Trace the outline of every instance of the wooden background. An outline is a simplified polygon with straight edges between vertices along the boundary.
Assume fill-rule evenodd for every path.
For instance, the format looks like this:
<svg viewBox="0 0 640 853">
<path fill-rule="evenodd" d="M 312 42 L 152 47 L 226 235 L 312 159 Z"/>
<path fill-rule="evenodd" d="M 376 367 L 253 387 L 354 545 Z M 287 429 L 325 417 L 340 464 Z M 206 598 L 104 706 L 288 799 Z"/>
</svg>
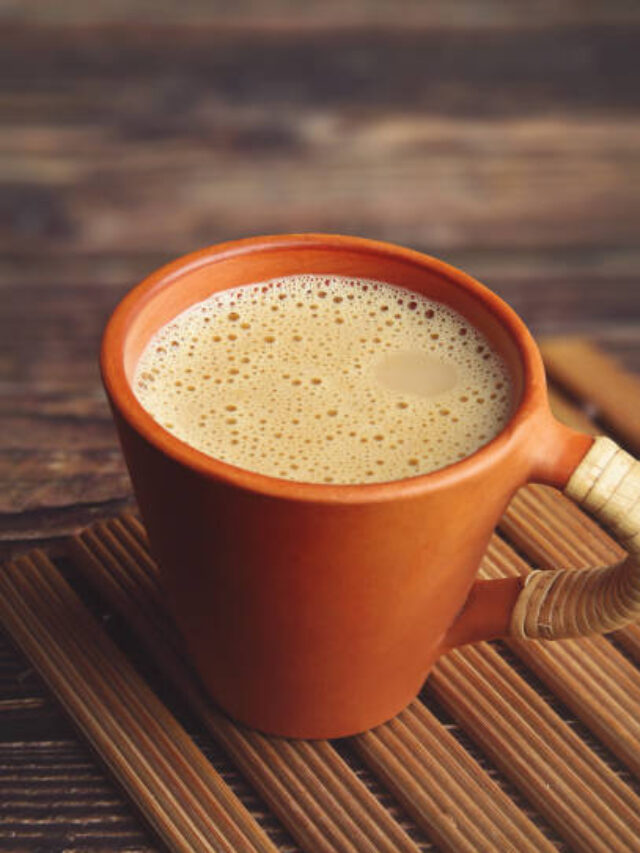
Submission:
<svg viewBox="0 0 640 853">
<path fill-rule="evenodd" d="M 101 328 L 118 299 L 146 273 L 178 254 L 215 242 L 251 234 L 312 230 L 357 234 L 408 244 L 461 266 L 507 299 L 539 335 L 578 332 L 590 334 L 631 368 L 640 370 L 640 112 L 640 5 L 635 2 L 534 2 L 495 0 L 356 2 L 193 2 L 0 0 L 0 379 L 0 555 L 7 558 L 41 542 L 53 548 L 70 531 L 131 504 L 130 489 L 99 382 L 96 360 Z M 0 639 L 0 850 L 20 851 L 155 850 L 139 823 L 66 724 L 21 657 Z"/>
</svg>

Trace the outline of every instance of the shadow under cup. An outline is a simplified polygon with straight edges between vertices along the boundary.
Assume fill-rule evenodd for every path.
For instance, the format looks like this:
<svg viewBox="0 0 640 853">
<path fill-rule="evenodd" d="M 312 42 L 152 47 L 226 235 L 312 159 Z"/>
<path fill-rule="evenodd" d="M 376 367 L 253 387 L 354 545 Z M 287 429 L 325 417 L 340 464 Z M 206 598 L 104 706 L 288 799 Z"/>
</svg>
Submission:
<svg viewBox="0 0 640 853">
<path fill-rule="evenodd" d="M 190 656 L 211 696 L 236 719 L 270 733 L 304 737 L 336 737 L 360 732 L 392 717 L 415 697 L 436 657 L 451 646 L 452 626 L 470 592 L 489 537 L 515 489 L 534 476 L 551 481 L 536 447 L 536 433 L 550 422 L 541 357 L 524 325 L 503 301 L 467 275 L 435 259 L 407 249 L 363 239 L 325 235 L 290 235 L 236 241 L 189 255 L 152 274 L 120 303 L 106 329 L 102 351 L 103 377 L 150 544 L 161 569 L 167 606 L 182 632 Z M 301 273 L 377 279 L 419 292 L 460 312 L 486 336 L 508 365 L 514 394 L 511 420 L 496 438 L 463 460 L 438 471 L 392 482 L 357 485 L 312 484 L 279 479 L 238 468 L 199 452 L 163 429 L 139 404 L 131 390 L 137 361 L 152 335 L 181 312 L 221 290 Z M 493 601 L 456 642 L 504 633 L 505 614 L 520 585 L 494 582 Z"/>
</svg>

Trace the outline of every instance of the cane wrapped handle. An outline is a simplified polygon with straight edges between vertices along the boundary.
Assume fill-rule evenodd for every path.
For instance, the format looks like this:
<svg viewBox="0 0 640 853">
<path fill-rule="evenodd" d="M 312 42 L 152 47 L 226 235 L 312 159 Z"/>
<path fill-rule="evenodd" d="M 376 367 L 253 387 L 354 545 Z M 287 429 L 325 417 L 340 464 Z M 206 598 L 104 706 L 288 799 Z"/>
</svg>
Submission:
<svg viewBox="0 0 640 853">
<path fill-rule="evenodd" d="M 556 639 L 608 632 L 640 619 L 640 463 L 607 437 L 598 437 L 572 475 L 564 490 L 567 495 L 604 525 L 628 552 L 629 556 L 623 563 L 611 567 L 571 570 L 533 571 L 526 579 L 512 612 L 509 635 L 520 638 Z"/>
</svg>

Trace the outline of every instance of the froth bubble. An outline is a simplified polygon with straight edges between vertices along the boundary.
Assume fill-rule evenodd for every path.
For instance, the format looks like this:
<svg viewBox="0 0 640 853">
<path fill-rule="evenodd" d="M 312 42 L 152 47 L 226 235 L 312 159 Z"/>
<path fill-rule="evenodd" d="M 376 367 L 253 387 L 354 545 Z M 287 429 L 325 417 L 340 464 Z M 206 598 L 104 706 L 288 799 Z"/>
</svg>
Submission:
<svg viewBox="0 0 640 853">
<path fill-rule="evenodd" d="M 326 276 L 296 276 L 217 293 L 177 318 L 154 337 L 141 357 L 134 379 L 135 392 L 143 406 L 167 429 L 205 452 L 232 463 L 275 476 L 314 482 L 373 482 L 417 475 L 465 457 L 497 432 L 509 417 L 511 393 L 507 370 L 480 333 L 449 308 L 385 284 Z M 421 455 L 410 455 L 419 446 Z"/>
</svg>

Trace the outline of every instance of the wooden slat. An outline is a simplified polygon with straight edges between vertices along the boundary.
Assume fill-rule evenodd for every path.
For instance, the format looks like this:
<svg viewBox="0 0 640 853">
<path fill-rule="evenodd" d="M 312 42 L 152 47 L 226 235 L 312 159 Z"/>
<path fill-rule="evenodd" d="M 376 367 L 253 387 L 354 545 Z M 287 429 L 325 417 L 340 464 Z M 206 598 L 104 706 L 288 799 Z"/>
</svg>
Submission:
<svg viewBox="0 0 640 853">
<path fill-rule="evenodd" d="M 637 772 L 640 764 L 638 712 L 640 705 L 638 672 L 602 638 L 551 643 L 507 641 L 508 646 L 558 695 L 625 764 Z M 517 494 L 501 523 L 501 530 L 540 567 L 578 567 L 620 560 L 625 554 L 592 520 L 554 490 L 539 486 L 528 486 Z M 534 742 L 539 735 L 553 750 L 553 762 L 561 754 L 566 761 L 566 743 L 559 744 L 556 738 L 565 725 L 550 731 L 533 713 L 536 703 L 541 710 L 539 697 L 522 682 L 513 670 L 504 667 L 491 649 L 481 646 L 476 649 L 462 649 L 453 653 L 456 660 L 468 654 L 472 658 L 482 654 L 489 657 L 490 664 L 501 669 L 504 679 L 498 705 L 503 704 L 509 686 L 517 687 L 512 702 L 529 692 L 526 706 L 533 729 L 522 736 Z M 494 536 L 482 567 L 485 578 L 525 573 L 530 569 L 506 543 Z M 551 401 L 557 416 L 579 429 L 594 433 L 596 429 L 586 413 L 552 390 Z M 533 778 L 527 778 L 527 768 L 511 766 L 507 753 L 502 755 L 489 732 L 482 732 L 480 740 L 504 770 L 523 774 L 522 787 L 538 803 L 540 794 Z M 580 745 L 581 759 L 588 758 L 593 778 L 574 766 L 582 781 L 603 782 L 592 754 Z M 617 634 L 623 642 L 628 636 L 629 648 L 634 646 L 640 663 L 640 630 L 633 626 Z M 629 793 L 612 772 L 607 771 L 617 793 L 635 810 L 639 807 L 628 799 Z M 595 839 L 586 840 L 570 833 L 566 837 L 580 849 L 595 849 Z M 446 681 L 439 681 L 439 672 L 430 681 L 442 700 L 447 693 Z M 487 681 L 479 699 L 490 700 L 496 685 Z M 471 706 L 461 712 L 458 706 L 458 715 L 469 723 L 474 714 Z M 469 728 L 476 734 L 483 724 L 477 717 Z M 440 665 L 451 674 L 449 661 L 445 659 Z M 582 789 L 579 783 L 573 788 L 572 798 Z M 600 795 L 606 801 L 612 791 L 601 791 Z M 493 681 L 494 673 L 490 668 L 486 676 Z M 620 841 L 614 841 L 611 849 L 619 849 Z M 593 401 L 592 395 L 582 401 L 587 404 Z M 564 772 L 569 772 L 572 764 L 568 761 Z M 558 374 L 552 369 L 552 378 L 559 379 Z M 570 737 L 576 747 L 580 739 Z M 449 708 L 454 715 L 456 705 Z"/>
<path fill-rule="evenodd" d="M 611 539 L 596 522 L 579 509 L 573 502 L 551 487 L 536 485 L 530 485 L 520 490 L 514 497 L 500 522 L 500 530 L 540 568 L 579 568 L 620 562 L 625 556 L 624 550 Z"/>
<path fill-rule="evenodd" d="M 548 849 L 548 843 L 532 823 L 500 790 L 470 757 L 462 769 L 452 758 L 442 771 L 444 796 L 447 800 L 448 817 L 444 817 L 431 792 L 431 779 L 423 773 L 415 779 L 409 776 L 399 778 L 393 773 L 394 759 L 392 753 L 376 751 L 370 743 L 366 748 L 356 744 L 357 751 L 373 771 L 384 779 L 399 801 L 425 831 L 446 850 L 457 850 L 465 831 L 483 847 L 491 833 L 509 838 L 515 849 Z M 157 621 L 162 608 L 154 578 L 157 570 L 149 554 L 143 528 L 133 516 L 127 515 L 120 520 L 99 524 L 74 541 L 74 554 L 88 572 L 91 581 L 98 584 L 113 605 L 126 615 L 133 627 L 139 631 L 144 621 L 129 608 L 132 600 L 145 609 L 146 621 Z M 355 776 L 329 744 L 293 744 L 288 745 L 290 751 L 281 767 L 281 772 L 296 780 L 306 780 L 304 762 L 314 761 L 316 773 L 331 762 L 335 767 L 333 787 L 339 794 L 338 802 L 347 813 L 353 814 L 355 805 L 363 798 L 363 792 Z M 267 770 L 277 758 L 272 746 L 280 742 L 263 738 L 255 733 L 236 730 L 235 743 L 229 744 L 230 731 L 221 731 L 214 711 L 203 705 L 199 695 L 192 696 L 193 688 L 182 680 L 177 686 L 205 721 L 212 732 L 242 767 L 246 761 L 242 746 L 242 735 L 262 754 Z M 307 823 L 292 822 L 290 804 L 286 801 L 278 802 L 271 778 L 262 779 L 260 774 L 265 768 L 253 766 L 252 781 L 300 843 L 309 843 Z M 166 673 L 174 668 L 164 650 L 159 661 L 157 654 L 163 638 L 174 634 L 162 616 L 160 636 L 146 625 L 140 637 Z M 469 818 L 469 796 L 488 813 L 494 812 L 496 801 L 501 805 L 491 832 L 480 823 L 476 826 Z M 421 733 L 426 742 L 443 741 L 452 749 L 454 741 L 437 722 L 432 721 L 432 731 L 423 726 Z M 127 591 L 125 596 L 110 594 L 111 585 L 103 575 L 105 566 L 110 576 L 116 571 Z M 314 822 L 326 821 L 327 815 L 320 795 L 320 807 L 313 810 L 310 816 Z M 318 790 L 311 787 L 311 806 L 319 797 Z M 184 666 L 178 661 L 178 675 L 184 676 Z M 95 562 L 97 554 L 104 569 L 97 568 Z M 416 809 L 416 794 L 423 808 Z M 367 796 L 365 802 L 371 806 L 373 799 Z M 463 788 L 456 781 L 462 774 Z"/>
<path fill-rule="evenodd" d="M 617 777 L 526 684 L 514 671 L 507 667 L 501 678 L 506 678 L 509 690 L 517 696 L 521 707 L 536 709 L 527 716 L 514 718 L 510 703 L 491 687 L 492 676 L 486 675 L 485 689 L 491 693 L 492 709 L 489 722 L 497 720 L 504 734 L 494 740 L 484 735 L 476 720 L 463 714 L 459 721 L 472 737 L 476 738 L 503 772 L 530 800 L 562 837 L 573 843 L 591 844 L 593 850 L 605 850 L 614 835 L 621 849 L 632 849 L 628 826 L 634 827 L 634 810 L 640 806 L 640 802 Z M 400 773 L 395 749 L 412 754 L 405 740 L 393 741 L 395 748 L 389 749 L 390 738 L 399 736 L 393 729 L 389 735 L 385 730 L 386 744 L 375 732 L 353 742 L 359 752 L 392 789 L 408 811 L 416 818 L 419 811 L 431 835 L 440 844 L 438 823 L 429 815 L 436 810 L 429 781 L 420 785 L 410 775 Z M 140 566 L 142 599 L 153 601 L 153 608 L 159 607 L 152 581 L 154 566 L 146 550 L 143 530 L 135 518 L 126 515 L 122 520 L 96 526 L 93 531 L 86 531 L 76 543 L 90 543 L 93 551 L 100 551 L 108 541 L 121 562 L 123 546 Z M 453 716 L 461 710 L 448 694 L 447 678 L 443 679 L 439 666 L 432 677 L 431 686 Z M 521 764 L 505 761 L 503 756 L 512 752 L 515 744 L 525 765 L 537 764 L 538 770 L 532 777 L 523 772 Z M 502 658 L 489 648 L 483 651 L 485 667 L 502 667 Z M 423 717 L 418 742 L 430 743 Z M 459 845 L 465 830 L 464 820 L 461 826 L 450 840 Z M 573 791 L 568 804 L 559 810 L 556 798 L 565 798 L 568 790 Z M 612 814 L 624 816 L 623 827 L 611 822 Z M 574 790 L 573 783 L 576 776 L 588 783 Z M 540 739 L 531 744 L 528 734 L 532 727 Z M 474 654 L 476 650 L 465 649 L 455 654 Z M 469 690 L 478 676 L 476 672 L 470 677 Z M 130 587 L 128 598 L 140 594 Z M 473 798 L 478 798 L 478 790 L 473 790 Z M 544 760 L 539 757 L 542 744 Z M 640 822 L 634 828 L 640 833 Z M 550 751 L 544 744 L 552 744 Z"/>
<path fill-rule="evenodd" d="M 506 536 L 539 568 L 551 569 L 560 567 L 577 569 L 600 565 L 614 564 L 625 558 L 625 551 L 590 518 L 570 501 L 555 490 L 542 486 L 528 486 L 515 496 L 500 525 Z M 640 666 L 640 625 L 634 624 L 613 633 L 615 639 Z"/>
<path fill-rule="evenodd" d="M 492 850 L 540 853 L 556 849 L 502 790 L 478 765 L 455 739 L 420 701 L 416 700 L 412 705 L 389 723 L 355 738 L 351 742 L 362 758 L 396 796 L 418 824 L 423 827 L 442 849 L 456 853 L 472 853 L 479 850 Z"/>
<path fill-rule="evenodd" d="M 574 849 L 632 851 L 640 833 L 640 799 L 536 693 L 494 648 L 485 645 L 457 650 L 439 663 L 429 683 L 434 695 L 503 773 Z M 350 741 L 351 746 L 415 821 L 443 850 L 554 850 L 553 846 L 419 701 L 415 702 L 392 723 Z M 223 722 L 216 738 L 275 812 L 293 810 L 288 824 L 299 823 L 297 839 L 306 850 L 418 850 L 376 798 L 362 800 L 363 785 L 331 744 L 288 742 L 241 730 L 221 715 Z M 607 640 L 596 638 L 551 644 L 508 641 L 511 648 L 628 768 L 640 773 L 640 727 L 634 722 L 640 702 L 639 672 Z M 83 567 L 106 595 L 135 602 L 123 615 L 135 628 L 141 608 L 154 629 L 146 641 L 161 644 L 186 681 L 170 679 L 183 695 L 188 681 L 196 695 L 194 709 L 205 718 L 212 710 L 183 666 L 179 641 L 162 612 L 155 565 L 149 555 L 143 529 L 134 517 L 128 515 L 85 532 L 73 542 L 73 557 L 81 557 Z M 503 530 L 522 550 L 542 564 L 585 565 L 619 559 L 623 552 L 592 521 L 552 490 L 533 486 L 520 491 L 505 518 Z M 529 566 L 502 540 L 494 538 L 482 567 L 485 576 L 494 577 L 526 572 Z M 585 429 L 589 424 L 583 412 L 577 416 L 571 404 L 559 396 L 556 405 Z M 407 848 L 398 847 L 396 839 L 378 824 L 380 808 Z M 640 630 L 629 629 L 630 648 L 640 649 Z M 43 570 L 42 557 L 29 558 L 31 569 Z M 166 672 L 164 649 L 157 661 Z M 320 838 L 328 847 L 312 846 Z M 265 763 L 275 770 L 269 778 Z M 104 578 L 115 576 L 115 587 Z"/>
<path fill-rule="evenodd" d="M 231 853 L 275 853 L 275 847 L 182 728 L 140 678 L 89 613 L 47 557 L 38 551 L 5 566 L 0 573 L 0 618 L 14 640 L 38 670 L 45 681 L 170 850 L 185 853 L 220 851 Z"/>
<path fill-rule="evenodd" d="M 267 737 L 235 725 L 209 704 L 186 667 L 179 651 L 180 642 L 162 607 L 157 584 L 157 570 L 146 549 L 144 533 L 139 522 L 129 514 L 119 519 L 98 524 L 73 540 L 71 546 L 75 561 L 114 608 L 124 616 L 164 675 L 176 688 L 301 846 L 312 853 L 332 853 L 336 851 L 399 851 L 417 853 L 417 846 L 369 791 L 328 742 L 307 743 Z"/>
<path fill-rule="evenodd" d="M 612 636 L 615 640 L 634 661 L 640 667 L 640 625 L 634 624 L 627 627 L 623 630 L 615 632 Z"/>
<path fill-rule="evenodd" d="M 505 661 L 497 651 L 486 644 L 455 650 L 439 661 L 430 678 L 430 689 L 459 724 L 481 747 L 509 780 L 518 788 L 572 847 L 590 852 L 637 851 L 637 841 L 640 836 L 640 799 L 618 777 Z"/>
<path fill-rule="evenodd" d="M 640 672 L 604 638 L 596 637 L 551 642 L 540 641 L 504 640 L 509 647 L 572 711 L 619 759 L 628 768 L 640 776 Z M 483 574 L 487 577 L 514 576 L 527 573 L 531 569 L 513 550 L 508 544 L 495 538 L 483 563 Z"/>
<path fill-rule="evenodd" d="M 594 637 L 551 643 L 510 640 L 506 643 L 527 665 L 624 764 L 636 773 L 640 774 L 640 724 L 637 717 L 640 704 L 640 672 L 603 637 Z M 590 518 L 556 490 L 547 487 L 531 485 L 519 490 L 500 523 L 501 531 L 539 568 L 578 568 L 616 563 L 625 558 L 625 552 Z M 592 407 L 594 398 L 603 392 L 603 382 L 610 383 L 604 392 L 613 408 L 608 421 L 613 425 L 624 420 L 625 412 L 640 400 L 640 385 L 636 379 L 608 361 L 588 342 L 556 339 L 543 346 L 552 378 L 564 382 L 586 406 Z M 505 543 L 495 539 L 483 564 L 485 576 L 494 577 L 527 573 L 529 566 Z M 558 395 L 561 405 L 555 412 L 563 421 L 576 428 L 594 432 L 593 424 L 580 408 Z M 640 664 L 640 626 L 633 625 L 615 633 L 616 640 L 636 662 Z M 602 381 L 591 386 L 594 375 Z M 596 365 L 595 373 L 590 371 L 589 364 Z"/>
<path fill-rule="evenodd" d="M 541 349 L 550 377 L 574 396 L 595 406 L 599 418 L 635 453 L 640 453 L 640 378 L 628 372 L 613 358 L 596 347 L 585 338 L 554 338 L 541 342 Z"/>
<path fill-rule="evenodd" d="M 552 643 L 507 641 L 507 645 L 555 692 L 628 767 L 638 773 L 640 769 L 640 728 L 637 711 L 640 706 L 640 676 L 637 669 L 630 664 L 602 637 Z M 545 487 L 529 486 L 518 493 L 501 523 L 501 529 L 539 565 L 549 567 L 577 567 L 620 560 L 624 553 L 597 525 L 558 493 Z M 485 578 L 526 573 L 530 569 L 506 543 L 494 536 L 482 567 Z M 499 713 L 509 683 L 516 688 L 515 695 L 529 693 L 526 707 L 533 713 L 535 693 L 511 670 L 504 668 L 493 650 L 480 646 L 476 649 L 459 649 L 453 654 L 458 662 L 467 655 L 478 663 L 477 655 L 483 653 L 490 665 L 501 669 L 506 680 L 495 713 Z M 445 681 L 440 679 L 441 669 L 451 675 L 449 661 L 444 659 L 429 682 L 451 713 L 477 737 L 482 726 L 469 707 L 461 711 Z M 480 741 L 507 775 L 541 807 L 534 779 L 518 778 L 519 768 L 507 762 L 489 733 L 481 732 Z M 556 737 L 559 730 L 554 724 L 554 734 L 532 715 L 533 730 L 553 747 L 554 757 L 561 754 Z M 616 636 L 640 657 L 640 628 L 632 626 Z M 579 428 L 593 425 L 567 401 L 562 401 L 561 411 Z M 598 779 L 602 777 L 579 739 L 570 737 L 583 760 L 586 756 Z M 628 798 L 629 792 L 609 770 L 609 777 L 620 796 Z M 483 686 L 485 700 L 491 694 L 493 674 L 490 668 Z M 568 839 L 572 844 L 578 840 L 567 823 Z M 610 792 L 600 790 L 605 801 Z M 553 823 L 553 815 L 546 813 L 547 818 Z M 589 778 L 579 771 L 581 780 Z M 564 771 L 570 772 L 570 761 Z M 592 837 L 589 846 L 597 843 Z"/>
<path fill-rule="evenodd" d="M 600 562 L 607 565 L 625 558 L 625 551 L 593 521 L 570 502 L 557 493 L 538 489 L 537 494 L 540 501 L 537 509 L 547 524 L 554 518 L 563 526 L 563 538 L 566 552 L 563 556 L 567 561 L 564 565 L 568 568 L 582 568 Z M 508 513 L 503 522 L 508 527 L 511 538 L 517 537 L 519 547 L 541 568 L 553 568 L 558 565 L 557 538 L 551 543 L 540 537 L 527 535 L 525 530 L 521 531 L 517 522 L 518 501 L 522 498 L 520 493 L 513 505 L 514 513 Z M 576 404 L 556 394 L 563 401 L 555 413 L 567 425 L 588 432 L 601 432 Z M 640 666 L 640 625 L 635 624 L 613 633 L 612 637 L 620 644 L 636 663 Z M 620 409 L 616 410 L 619 420 L 625 419 L 626 399 L 621 394 L 619 400 Z M 588 409 L 593 409 L 594 405 L 588 397 L 581 403 Z M 557 350 L 558 345 L 563 339 L 556 339 L 548 341 Z M 625 385 L 627 385 L 630 373 L 625 371 Z M 591 345 L 593 351 L 600 352 L 599 348 Z M 550 366 L 552 375 L 554 375 L 553 361 Z M 526 491 L 531 492 L 534 486 Z"/>
</svg>

